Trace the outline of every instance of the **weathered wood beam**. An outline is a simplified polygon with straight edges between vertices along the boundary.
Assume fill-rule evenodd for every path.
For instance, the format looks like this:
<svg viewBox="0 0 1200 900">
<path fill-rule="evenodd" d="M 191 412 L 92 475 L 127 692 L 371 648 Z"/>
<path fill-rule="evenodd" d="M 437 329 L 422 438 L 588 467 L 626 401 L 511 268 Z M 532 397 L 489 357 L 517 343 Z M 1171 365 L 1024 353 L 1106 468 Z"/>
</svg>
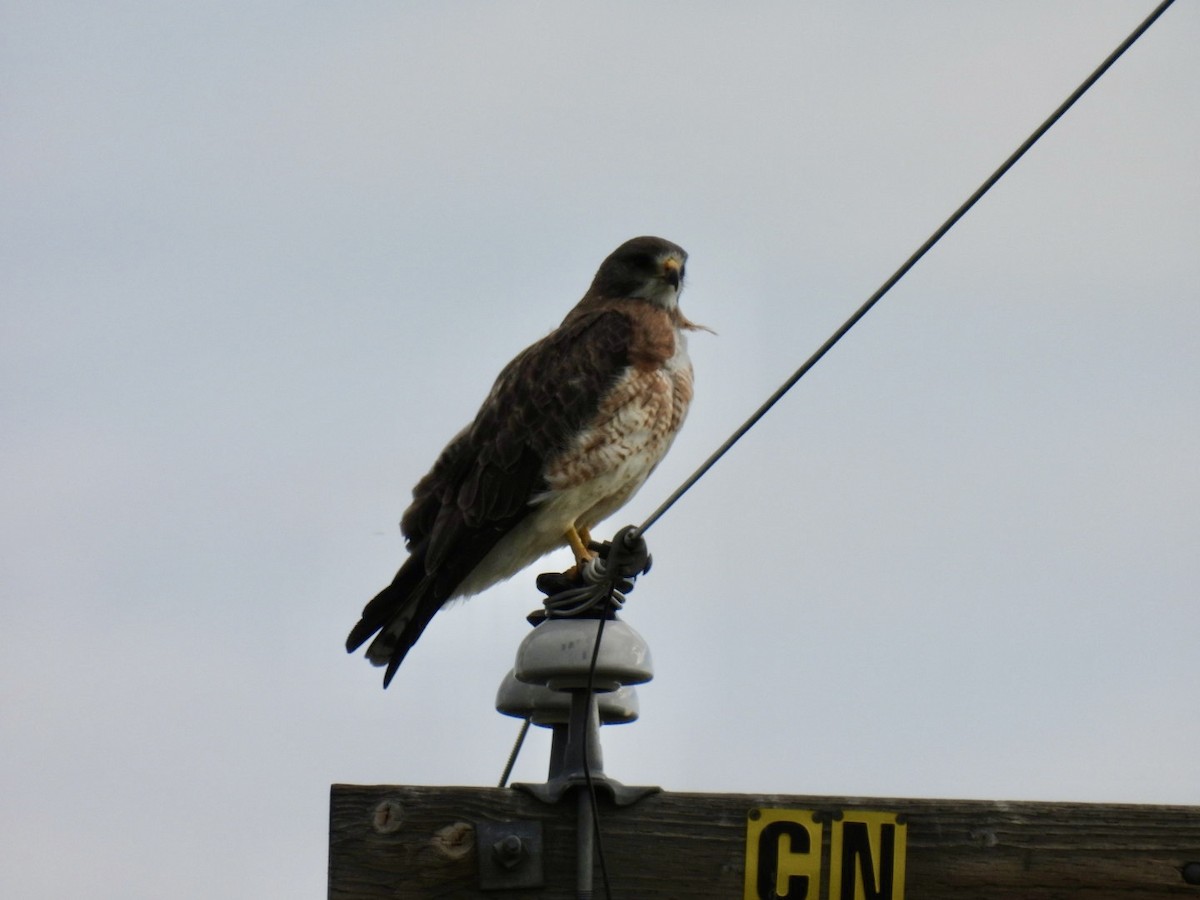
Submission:
<svg viewBox="0 0 1200 900">
<path fill-rule="evenodd" d="M 842 798 L 802 796 L 660 793 L 624 809 L 600 799 L 603 847 L 614 899 L 770 897 L 770 885 L 781 884 L 790 900 L 815 900 L 828 896 L 830 880 L 873 882 L 878 898 L 917 900 L 1014 898 L 1035 899 L 1200 897 L 1200 888 L 1184 876 L 1200 877 L 1200 807 L 1023 802 Z M 448 787 L 334 785 L 331 792 L 329 896 L 335 900 L 480 897 L 574 899 L 577 804 L 544 805 L 518 790 Z M 476 824 L 510 821 L 542 823 L 544 888 L 481 891 L 478 854 L 492 854 L 492 847 L 476 847 Z M 858 825 L 860 837 L 873 828 L 870 845 L 860 840 L 855 857 L 846 824 L 864 818 L 863 810 L 896 815 L 899 824 L 886 834 L 874 825 Z M 884 893 L 880 837 L 896 837 L 900 880 Z M 804 831 L 781 837 L 764 825 L 786 809 Z M 597 867 L 596 898 L 604 897 Z M 746 876 L 749 848 L 755 870 Z"/>
</svg>

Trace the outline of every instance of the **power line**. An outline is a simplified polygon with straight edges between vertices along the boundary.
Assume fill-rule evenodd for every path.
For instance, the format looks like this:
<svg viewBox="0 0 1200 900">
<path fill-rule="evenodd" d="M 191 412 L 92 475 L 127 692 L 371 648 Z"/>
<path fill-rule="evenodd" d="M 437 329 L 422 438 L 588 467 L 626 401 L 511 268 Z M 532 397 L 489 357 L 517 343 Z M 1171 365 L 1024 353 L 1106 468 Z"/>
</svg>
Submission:
<svg viewBox="0 0 1200 900">
<path fill-rule="evenodd" d="M 1158 18 L 1175 0 L 1164 0 L 1137 27 L 1033 132 L 968 198 L 792 375 L 685 481 L 639 526 L 638 533 L 643 534 L 677 501 L 742 437 L 851 329 L 867 314 L 870 310 L 1016 163 L 1095 83 Z"/>
<path fill-rule="evenodd" d="M 1018 147 L 866 301 L 685 481 L 632 533 L 638 538 L 654 524 L 823 357 L 938 242 L 1095 83 L 1158 18 L 1175 0 L 1163 0 L 1134 30 Z M 585 790 L 589 796 L 591 822 L 598 852 L 605 896 L 612 897 L 603 847 L 601 824 L 596 801 L 595 787 L 585 753 L 584 758 Z M 603 616 L 599 621 L 591 658 L 587 690 L 591 694 L 604 622 Z M 502 786 L 506 781 L 522 742 L 519 738 L 501 780 Z M 528 720 L 523 727 L 522 739 L 528 726 Z"/>
</svg>

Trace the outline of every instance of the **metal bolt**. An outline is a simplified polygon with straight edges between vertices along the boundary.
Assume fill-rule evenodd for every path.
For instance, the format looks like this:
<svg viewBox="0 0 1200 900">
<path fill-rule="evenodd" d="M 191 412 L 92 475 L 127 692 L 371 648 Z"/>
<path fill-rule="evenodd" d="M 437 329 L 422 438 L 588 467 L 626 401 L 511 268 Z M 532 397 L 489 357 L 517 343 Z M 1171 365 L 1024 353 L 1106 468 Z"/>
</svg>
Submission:
<svg viewBox="0 0 1200 900">
<path fill-rule="evenodd" d="M 1191 885 L 1200 885 L 1200 862 L 1188 862 L 1180 869 L 1184 882 Z"/>
<path fill-rule="evenodd" d="M 525 854 L 525 850 L 522 840 L 516 834 L 511 834 L 493 844 L 493 856 L 497 863 L 503 867 L 510 870 L 515 868 L 522 860 Z"/>
</svg>

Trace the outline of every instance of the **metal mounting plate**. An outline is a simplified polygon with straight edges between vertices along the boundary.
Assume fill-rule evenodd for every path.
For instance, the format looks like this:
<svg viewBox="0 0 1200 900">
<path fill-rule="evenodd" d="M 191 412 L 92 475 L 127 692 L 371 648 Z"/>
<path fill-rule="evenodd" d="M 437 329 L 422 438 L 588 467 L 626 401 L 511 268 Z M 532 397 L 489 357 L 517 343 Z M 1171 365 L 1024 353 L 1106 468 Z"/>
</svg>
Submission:
<svg viewBox="0 0 1200 900">
<path fill-rule="evenodd" d="M 479 887 L 484 891 L 520 888 L 539 888 L 544 886 L 543 839 L 541 820 L 501 822 L 483 821 L 475 823 L 477 857 L 479 862 Z"/>
</svg>

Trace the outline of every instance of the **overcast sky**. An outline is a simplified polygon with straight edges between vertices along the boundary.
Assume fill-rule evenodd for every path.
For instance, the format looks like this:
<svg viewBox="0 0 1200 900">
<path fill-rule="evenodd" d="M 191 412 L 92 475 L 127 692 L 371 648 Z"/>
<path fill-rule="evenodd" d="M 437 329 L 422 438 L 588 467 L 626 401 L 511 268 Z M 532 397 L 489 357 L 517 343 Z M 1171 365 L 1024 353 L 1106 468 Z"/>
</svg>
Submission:
<svg viewBox="0 0 1200 900">
<path fill-rule="evenodd" d="M 0 9 L 0 271 L 3 440 L 0 444 L 0 759 L 0 895 L 25 898 L 324 897 L 328 786 L 331 782 L 494 785 L 518 727 L 492 704 L 537 600 L 530 572 L 439 615 L 385 693 L 377 670 L 341 646 L 363 603 L 390 578 L 404 555 L 397 523 L 415 482 L 476 408 L 505 361 L 559 323 L 607 253 L 634 234 L 661 234 L 690 251 L 685 313 L 719 333 L 692 337 L 697 396 L 682 437 L 640 495 L 602 531 L 642 519 L 863 301 L 1152 8 L 1151 1 L 858 4 L 15 2 Z M 642 721 L 603 734 L 607 772 L 625 782 L 696 791 L 1199 804 L 1200 466 L 1200 4 L 1178 3 L 979 206 L 752 433 L 647 534 L 656 566 L 632 594 L 626 618 L 651 644 L 658 677 L 641 689 Z M 542 780 L 549 742 L 542 733 L 526 747 L 515 777 Z M 565 567 L 565 551 L 533 571 Z"/>
</svg>

